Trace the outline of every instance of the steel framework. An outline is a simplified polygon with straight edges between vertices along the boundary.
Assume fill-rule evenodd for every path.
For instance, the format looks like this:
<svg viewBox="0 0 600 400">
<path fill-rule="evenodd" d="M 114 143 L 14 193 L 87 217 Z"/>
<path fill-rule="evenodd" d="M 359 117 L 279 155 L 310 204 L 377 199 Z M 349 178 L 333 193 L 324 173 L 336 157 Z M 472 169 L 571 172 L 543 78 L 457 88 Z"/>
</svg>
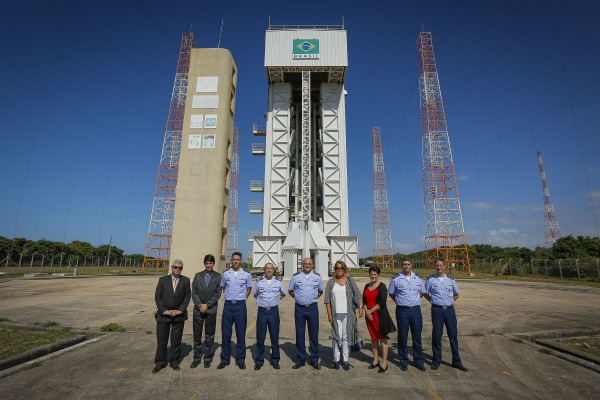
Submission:
<svg viewBox="0 0 600 400">
<path fill-rule="evenodd" d="M 541 151 L 538 148 L 537 154 L 539 169 L 541 177 L 543 191 L 545 211 L 544 217 L 545 221 L 545 233 L 546 243 L 550 245 L 554 244 L 561 235 L 558 222 L 550 196 L 545 173 Z"/>
<path fill-rule="evenodd" d="M 417 39 L 417 45 L 419 60 L 420 118 L 420 127 L 422 143 L 422 153 L 425 227 L 425 250 L 426 268 L 433 264 L 434 259 L 440 257 L 446 260 L 451 272 L 455 268 L 461 268 L 471 272 L 456 178 L 440 85 L 432 41 L 431 32 L 421 32 Z"/>
<path fill-rule="evenodd" d="M 238 195 L 239 173 L 239 128 L 235 126 L 233 134 L 231 162 L 231 169 L 229 193 L 228 226 L 227 246 L 226 253 L 228 255 L 238 251 Z"/>
<path fill-rule="evenodd" d="M 192 31 L 182 34 L 180 50 L 166 126 L 155 191 L 142 269 L 166 267 L 169 262 L 175 205 L 176 189 L 183 122 L 191 52 L 192 48 L 196 46 L 196 39 Z"/>
<path fill-rule="evenodd" d="M 381 135 L 379 127 L 374 127 L 372 131 L 373 155 L 373 265 L 383 268 L 394 268 L 394 260 L 392 248 L 392 242 L 390 218 L 383 156 Z"/>
</svg>

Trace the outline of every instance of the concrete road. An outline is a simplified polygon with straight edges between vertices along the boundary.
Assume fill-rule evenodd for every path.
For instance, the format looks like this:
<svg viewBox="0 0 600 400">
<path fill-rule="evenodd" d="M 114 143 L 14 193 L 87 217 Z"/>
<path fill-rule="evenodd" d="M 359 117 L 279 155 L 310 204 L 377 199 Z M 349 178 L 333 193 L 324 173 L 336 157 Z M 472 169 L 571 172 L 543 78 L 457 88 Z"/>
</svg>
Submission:
<svg viewBox="0 0 600 400">
<path fill-rule="evenodd" d="M 0 397 L 14 399 L 42 399 L 71 398 L 92 399 L 157 398 L 161 397 L 195 399 L 228 398 L 235 399 L 324 398 L 333 399 L 368 397 L 426 399 L 598 399 L 599 377 L 597 373 L 539 351 L 535 346 L 510 340 L 510 335 L 517 333 L 600 329 L 600 289 L 576 286 L 500 281 L 459 281 L 461 296 L 457 303 L 461 358 L 470 371 L 463 373 L 444 364 L 439 370 L 422 372 L 411 367 L 404 373 L 398 367 L 397 353 L 392 356 L 389 370 L 382 374 L 366 369 L 371 359 L 370 340 L 365 340 L 366 348 L 351 356 L 351 370 L 347 372 L 328 369 L 332 357 L 325 308 L 320 303 L 320 348 L 323 370 L 317 371 L 307 366 L 299 370 L 291 370 L 295 357 L 293 313 L 293 300 L 287 296 L 280 307 L 281 319 L 282 369 L 274 370 L 267 365 L 260 371 L 252 371 L 254 353 L 256 306 L 252 298 L 248 301 L 247 370 L 239 370 L 234 363 L 222 370 L 216 370 L 220 349 L 211 368 L 190 369 L 192 337 L 191 320 L 185 326 L 182 371 L 166 369 L 157 374 L 151 374 L 155 347 L 153 295 L 157 276 L 123 277 L 105 277 L 17 280 L 0 283 L 0 316 L 22 323 L 54 321 L 64 326 L 96 329 L 112 321 L 125 326 L 128 330 L 45 361 L 38 367 L 24 370 L 0 380 Z M 425 352 L 429 360 L 431 329 L 429 304 L 423 299 L 423 342 Z M 444 338 L 443 347 L 445 361 L 450 361 L 449 344 Z M 370 338 L 362 320 L 360 326 L 364 339 Z M 220 343 L 220 317 L 216 337 Z"/>
</svg>

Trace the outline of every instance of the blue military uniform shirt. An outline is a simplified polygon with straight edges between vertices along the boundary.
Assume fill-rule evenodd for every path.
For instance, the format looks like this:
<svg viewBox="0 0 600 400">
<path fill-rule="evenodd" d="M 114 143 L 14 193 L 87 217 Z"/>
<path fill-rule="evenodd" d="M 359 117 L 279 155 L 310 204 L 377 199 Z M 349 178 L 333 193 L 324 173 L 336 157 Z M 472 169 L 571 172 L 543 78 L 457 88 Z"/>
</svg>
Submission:
<svg viewBox="0 0 600 400">
<path fill-rule="evenodd" d="M 319 294 L 319 292 L 324 292 L 323 281 L 319 274 L 312 271 L 308 274 L 301 272 L 295 273 L 292 277 L 289 284 L 289 290 L 294 292 L 295 301 L 300 305 L 305 305 L 317 302 Z"/>
<path fill-rule="evenodd" d="M 222 273 L 221 287 L 223 287 L 224 293 L 224 300 L 229 301 L 234 300 L 238 301 L 242 300 L 246 300 L 246 289 L 252 287 L 252 278 L 250 273 L 241 268 L 239 270 L 236 277 L 232 268 L 231 268 Z"/>
<path fill-rule="evenodd" d="M 389 285 L 388 294 L 395 294 L 395 304 L 400 306 L 409 307 L 420 306 L 421 302 L 421 295 L 426 293 L 423 281 L 420 275 L 413 272 L 407 277 L 403 271 L 401 273 L 394 275 L 391 280 Z"/>
<path fill-rule="evenodd" d="M 442 280 L 435 274 L 428 277 L 425 284 L 425 290 L 431 297 L 431 303 L 435 305 L 444 306 L 452 306 L 454 303 L 453 295 L 459 294 L 459 290 L 453 276 L 445 275 L 445 273 Z"/>
<path fill-rule="evenodd" d="M 283 284 L 280 280 L 273 276 L 269 281 L 264 276 L 255 282 L 251 293 L 257 298 L 257 305 L 264 308 L 278 306 L 280 302 L 280 295 L 285 295 L 286 293 L 284 289 Z"/>
</svg>

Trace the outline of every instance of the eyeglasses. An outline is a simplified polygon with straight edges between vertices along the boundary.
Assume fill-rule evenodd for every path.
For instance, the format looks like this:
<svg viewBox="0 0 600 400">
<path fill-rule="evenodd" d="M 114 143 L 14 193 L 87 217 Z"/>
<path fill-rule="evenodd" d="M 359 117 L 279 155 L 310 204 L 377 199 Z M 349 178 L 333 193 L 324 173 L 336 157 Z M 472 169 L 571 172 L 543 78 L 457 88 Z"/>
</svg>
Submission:
<svg viewBox="0 0 600 400">
<path fill-rule="evenodd" d="M 177 270 L 181 270 L 184 268 L 181 266 L 172 266 L 172 268 Z"/>
</svg>

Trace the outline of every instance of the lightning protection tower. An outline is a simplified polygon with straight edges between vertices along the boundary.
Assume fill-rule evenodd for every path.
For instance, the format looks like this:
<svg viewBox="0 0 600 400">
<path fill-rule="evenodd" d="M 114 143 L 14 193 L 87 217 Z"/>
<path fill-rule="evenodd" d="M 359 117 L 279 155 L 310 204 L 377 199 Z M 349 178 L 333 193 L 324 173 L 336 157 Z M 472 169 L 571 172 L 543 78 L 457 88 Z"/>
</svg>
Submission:
<svg viewBox="0 0 600 400">
<path fill-rule="evenodd" d="M 182 131 L 186 98 L 191 51 L 196 45 L 196 39 L 192 31 L 182 34 L 180 50 L 166 126 L 155 191 L 142 269 L 165 267 L 169 263 L 175 206 L 175 191 L 177 183 Z"/>
<path fill-rule="evenodd" d="M 427 268 L 433 264 L 433 260 L 438 257 L 444 258 L 448 266 L 465 269 L 470 273 L 471 271 L 454 166 L 438 74 L 432 41 L 431 32 L 421 32 L 417 39 L 419 61 L 420 117 L 420 125 L 422 148 L 425 231 L 425 255 Z"/>
<path fill-rule="evenodd" d="M 239 173 L 239 127 L 234 128 L 233 136 L 230 178 L 229 199 L 227 248 L 226 254 L 230 255 L 231 254 L 238 251 L 238 195 Z"/>
<path fill-rule="evenodd" d="M 537 154 L 539 169 L 541 177 L 543 192 L 545 211 L 544 218 L 545 216 L 545 233 L 546 243 L 550 245 L 554 244 L 561 235 L 557 219 L 550 196 L 545 173 L 541 151 L 538 148 Z"/>
<path fill-rule="evenodd" d="M 373 265 L 383 268 L 393 268 L 394 262 L 392 247 L 392 242 L 390 218 L 387 193 L 381 135 L 379 126 L 372 129 L 373 154 L 373 256 Z"/>
</svg>

